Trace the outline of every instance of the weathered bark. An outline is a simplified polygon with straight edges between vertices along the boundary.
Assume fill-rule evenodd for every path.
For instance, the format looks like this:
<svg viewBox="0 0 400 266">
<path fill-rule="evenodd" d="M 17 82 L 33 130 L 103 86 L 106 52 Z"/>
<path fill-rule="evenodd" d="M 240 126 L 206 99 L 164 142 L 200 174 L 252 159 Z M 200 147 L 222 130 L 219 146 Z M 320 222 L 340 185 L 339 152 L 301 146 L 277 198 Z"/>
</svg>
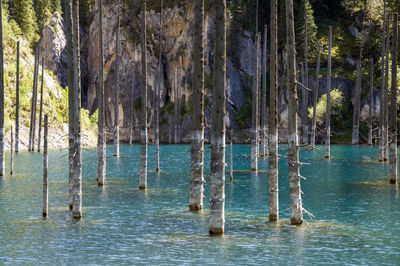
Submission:
<svg viewBox="0 0 400 266">
<path fill-rule="evenodd" d="M 117 22 L 118 23 L 117 27 L 116 38 L 116 74 L 115 78 L 114 97 L 114 153 L 113 155 L 117 157 L 119 156 L 119 126 L 118 122 L 119 118 L 119 68 L 119 45 L 120 18 L 120 0 L 118 0 Z"/>
<path fill-rule="evenodd" d="M 100 29 L 99 44 L 99 53 L 100 51 L 99 60 L 99 85 L 97 101 L 98 101 L 98 132 L 97 155 L 97 181 L 99 186 L 104 186 L 106 175 L 106 148 L 104 132 L 105 126 L 104 120 L 105 118 L 104 113 L 105 115 L 104 105 L 105 101 L 104 88 L 104 84 L 103 69 L 104 65 L 103 42 L 103 33 L 102 10 L 102 0 L 98 0 L 99 10 L 99 25 Z"/>
<path fill-rule="evenodd" d="M 230 135 L 230 181 L 232 182 L 234 177 L 233 174 L 233 131 L 231 128 Z"/>
<path fill-rule="evenodd" d="M 270 138 L 269 161 L 269 221 L 277 221 L 279 218 L 279 201 L 278 194 L 279 196 L 278 179 L 278 53 L 278 0 L 271 0 L 271 28 L 270 61 L 270 121 L 269 119 L 270 127 Z"/>
<path fill-rule="evenodd" d="M 357 60 L 356 67 L 356 79 L 354 92 L 353 99 L 353 104 L 354 108 L 353 113 L 353 121 L 352 140 L 352 144 L 354 145 L 358 144 L 359 140 L 359 130 L 360 112 L 361 90 L 362 73 L 361 58 L 361 54 L 362 52 L 360 52 L 360 56 Z M 361 50 L 362 51 L 362 47 Z"/>
<path fill-rule="evenodd" d="M 4 125 L 4 71 L 3 50 L 3 36 L 2 15 L 2 4 L 0 0 L 0 69 L 0 122 L 0 176 L 4 176 L 5 174 L 5 168 L 4 147 L 4 136 L 5 132 Z"/>
<path fill-rule="evenodd" d="M 297 96 L 296 73 L 296 61 L 295 42 L 294 23 L 293 0 L 286 0 L 286 22 L 288 49 L 288 81 L 289 85 L 288 106 L 288 156 L 289 174 L 290 188 L 291 224 L 296 225 L 303 223 L 303 214 L 300 183 L 299 162 L 299 156 L 297 132 Z"/>
<path fill-rule="evenodd" d="M 260 39 L 260 34 L 256 32 L 256 48 L 255 63 L 254 61 L 255 68 L 253 80 L 253 94 L 252 103 L 253 107 L 252 112 L 252 133 L 251 154 L 251 171 L 258 171 L 258 156 L 259 122 L 259 74 L 258 76 L 259 68 L 259 61 Z"/>
<path fill-rule="evenodd" d="M 325 150 L 325 158 L 330 158 L 330 102 L 331 82 L 331 56 L 332 36 L 332 26 L 329 26 L 329 34 L 328 55 L 328 67 L 327 88 L 327 96 L 326 117 L 326 131 Z"/>
<path fill-rule="evenodd" d="M 34 94 L 33 105 L 32 128 L 32 143 L 31 150 L 33 153 L 35 145 L 36 138 L 35 140 L 36 132 L 36 122 L 37 104 L 38 86 L 38 82 L 40 63 L 40 48 L 38 50 L 38 58 L 36 74 L 35 79 L 36 79 L 35 82 Z M 40 47 L 40 41 L 39 40 L 38 46 Z"/>
<path fill-rule="evenodd" d="M 159 144 L 159 140 L 160 138 L 159 133 L 160 119 L 159 121 L 160 105 L 160 100 L 162 88 L 163 87 L 162 85 L 164 80 L 162 66 L 162 46 L 163 24 L 162 16 L 163 12 L 163 0 L 161 0 L 160 7 L 160 26 L 159 47 L 159 78 L 158 89 L 156 95 L 156 104 L 155 123 L 155 127 L 156 149 L 156 172 L 160 172 L 160 164 L 159 153 L 160 149 Z"/>
<path fill-rule="evenodd" d="M 224 213 L 225 201 L 225 132 L 226 100 L 226 0 L 215 1 L 215 57 L 214 62 L 213 95 L 211 134 L 211 149 L 210 172 L 210 209 L 209 234 L 223 234 L 225 219 Z"/>
<path fill-rule="evenodd" d="M 38 142 L 37 151 L 40 152 L 41 148 L 41 135 L 42 123 L 43 105 L 43 97 L 44 79 L 44 58 L 42 58 L 42 68 L 41 85 L 41 91 L 39 111 L 39 116 L 38 133 Z"/>
<path fill-rule="evenodd" d="M 43 217 L 47 217 L 48 215 L 48 115 L 44 115 L 44 136 L 43 163 L 43 204 L 42 213 Z"/>
<path fill-rule="evenodd" d="M 372 145 L 373 132 L 373 128 L 372 117 L 374 105 L 373 104 L 374 95 L 373 92 L 373 64 L 374 66 L 373 58 L 370 58 L 370 97 L 369 102 L 370 106 L 369 111 L 369 127 L 368 140 L 368 144 L 371 145 Z"/>
<path fill-rule="evenodd" d="M 261 112 L 262 112 L 261 125 L 262 132 L 261 133 L 261 157 L 266 157 L 268 152 L 268 125 L 267 108 L 266 103 L 267 105 L 267 99 L 266 95 L 267 91 L 266 87 L 267 83 L 266 78 L 267 80 L 267 38 L 268 32 L 267 25 L 265 25 L 264 28 L 264 34 L 263 55 L 263 69 L 262 67 L 263 79 L 262 77 L 263 82 Z"/>
<path fill-rule="evenodd" d="M 37 42 L 35 50 L 35 60 L 33 74 L 33 80 L 32 95 L 31 108 L 30 121 L 29 138 L 28 151 L 31 151 L 32 149 L 32 137 L 33 123 L 33 119 L 35 92 L 35 85 L 37 72 L 37 65 L 39 64 L 38 59 L 39 61 L 38 55 L 39 45 Z"/>
<path fill-rule="evenodd" d="M 379 127 L 379 161 L 384 161 L 384 136 L 383 138 L 384 130 L 384 117 L 383 119 L 384 113 L 383 109 L 384 103 L 384 91 L 385 81 L 384 83 L 385 76 L 384 71 L 385 73 L 385 56 L 386 34 L 386 0 L 384 0 L 384 4 L 383 25 L 382 37 L 381 54 L 381 74 L 380 95 L 380 106 Z"/>
<path fill-rule="evenodd" d="M 303 88 L 303 117 L 302 121 L 303 123 L 303 138 L 302 143 L 306 145 L 308 145 L 309 134 L 308 121 L 308 92 L 307 90 Z M 304 66 L 305 70 L 304 74 L 305 74 L 303 81 L 305 86 L 308 88 L 309 87 L 308 80 L 308 33 L 307 14 L 307 10 L 305 7 L 304 10 L 305 26 L 304 24 L 305 34 L 304 53 L 305 59 Z"/>
<path fill-rule="evenodd" d="M 20 41 L 18 41 L 17 44 L 17 64 L 16 83 L 16 110 L 15 129 L 15 152 L 18 153 L 19 151 L 19 116 L 20 94 L 19 88 L 20 84 L 20 59 Z"/>
<path fill-rule="evenodd" d="M 316 126 L 316 108 L 318 100 L 319 82 L 320 64 L 320 60 L 321 48 L 319 44 L 318 47 L 317 63 L 316 76 L 316 80 L 315 87 L 313 93 L 313 113 L 312 128 L 311 141 L 311 145 L 314 149 L 315 146 L 315 142 Z"/>
<path fill-rule="evenodd" d="M 147 129 L 147 114 L 148 110 L 147 101 L 147 64 L 146 53 L 147 49 L 146 40 L 146 0 L 144 0 L 142 8 L 142 88 L 141 92 L 142 98 L 142 114 L 141 137 L 141 143 L 140 166 L 140 180 L 139 189 L 147 189 L 147 146 L 148 142 Z"/>
<path fill-rule="evenodd" d="M 179 121 L 178 114 L 179 105 L 178 86 L 177 69 L 175 66 L 174 71 L 174 143 L 177 144 L 178 142 L 178 119 Z"/>
<path fill-rule="evenodd" d="M 11 130 L 10 135 L 11 139 L 10 148 L 10 175 L 13 175 L 14 170 L 13 155 L 13 146 L 14 144 L 13 129 L 11 125 Z"/>
<path fill-rule="evenodd" d="M 129 144 L 131 147 L 132 145 L 133 140 L 134 124 L 135 120 L 134 101 L 134 86 L 132 83 L 131 91 L 131 105 L 132 103 L 131 109 L 130 126 Z M 133 83 L 135 82 L 131 82 Z"/>
<path fill-rule="evenodd" d="M 193 106 L 192 111 L 192 132 L 191 155 L 191 167 L 190 190 L 189 206 L 190 210 L 194 211 L 203 209 L 204 175 L 203 176 L 204 154 L 204 21 L 204 0 L 195 1 L 194 33 L 193 54 L 193 87 L 192 102 Z"/>
<path fill-rule="evenodd" d="M 391 108 L 390 115 L 390 183 L 394 184 L 398 182 L 397 167 L 397 60 L 398 38 L 398 14 L 395 12 L 393 20 L 393 32 L 392 55 L 392 62 L 391 99 L 390 110 Z"/>
<path fill-rule="evenodd" d="M 388 107 L 389 103 L 388 99 L 389 79 L 389 63 L 390 57 L 389 59 L 390 41 L 390 16 L 387 16 L 387 23 L 386 28 L 387 26 L 386 37 L 386 43 L 385 47 L 386 51 L 385 66 L 385 76 L 384 95 L 383 116 L 384 120 L 383 139 L 383 145 L 384 153 L 383 155 L 384 161 L 388 161 L 388 148 L 389 144 L 388 135 Z"/>
</svg>

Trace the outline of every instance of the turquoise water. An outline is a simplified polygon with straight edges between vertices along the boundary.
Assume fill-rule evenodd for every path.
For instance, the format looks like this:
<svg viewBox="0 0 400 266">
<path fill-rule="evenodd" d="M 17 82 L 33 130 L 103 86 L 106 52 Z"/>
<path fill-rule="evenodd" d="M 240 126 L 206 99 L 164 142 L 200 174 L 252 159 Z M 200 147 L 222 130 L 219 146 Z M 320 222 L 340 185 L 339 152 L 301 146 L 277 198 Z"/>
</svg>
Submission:
<svg viewBox="0 0 400 266">
<path fill-rule="evenodd" d="M 67 208 L 68 198 L 67 184 L 68 176 L 67 151 L 51 150 L 49 157 L 49 216 L 46 220 L 41 217 L 42 192 L 42 156 L 36 153 L 23 152 L 15 157 L 15 175 L 0 179 L 0 264 L 122 264 L 310 264 L 400 264 L 400 207 L 399 190 L 388 182 L 388 164 L 366 162 L 364 155 L 376 161 L 377 148 L 364 146 L 332 146 L 333 159 L 329 161 L 323 160 L 323 148 L 314 152 L 304 151 L 300 152 L 301 161 L 312 164 L 302 166 L 301 174 L 309 179 L 302 182 L 303 206 L 317 217 L 312 221 L 305 215 L 306 223 L 298 227 L 289 225 L 290 210 L 289 204 L 287 160 L 283 156 L 280 162 L 280 223 L 268 223 L 268 177 L 265 171 L 268 167 L 268 160 L 261 160 L 259 165 L 262 170 L 258 175 L 245 171 L 235 171 L 234 182 L 226 181 L 226 234 L 220 238 L 208 236 L 209 148 L 206 148 L 206 159 L 205 210 L 200 213 L 188 212 L 188 200 L 190 165 L 190 145 L 161 146 L 161 174 L 154 173 L 154 146 L 149 147 L 149 160 L 148 191 L 138 191 L 139 159 L 139 146 L 121 145 L 121 158 L 107 157 L 107 185 L 103 188 L 98 188 L 95 179 L 96 149 L 83 150 L 83 220 L 77 221 L 73 220 Z M 234 147 L 234 169 L 245 170 L 250 168 L 250 146 L 238 145 Z M 287 155 L 287 146 L 281 146 L 280 155 Z M 112 156 L 112 146 L 106 151 Z"/>
</svg>

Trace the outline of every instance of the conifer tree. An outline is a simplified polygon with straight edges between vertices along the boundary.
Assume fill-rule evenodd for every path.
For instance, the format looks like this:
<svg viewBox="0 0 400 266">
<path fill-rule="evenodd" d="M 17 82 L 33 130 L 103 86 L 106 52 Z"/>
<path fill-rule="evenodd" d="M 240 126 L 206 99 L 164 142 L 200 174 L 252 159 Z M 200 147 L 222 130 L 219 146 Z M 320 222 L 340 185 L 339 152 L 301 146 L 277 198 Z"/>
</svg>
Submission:
<svg viewBox="0 0 400 266">
<path fill-rule="evenodd" d="M 9 3 L 10 14 L 10 18 L 14 20 L 19 26 L 23 35 L 30 41 L 34 40 L 37 29 L 37 24 L 35 20 L 35 13 L 32 5 L 32 1 L 28 0 L 10 0 Z"/>
</svg>

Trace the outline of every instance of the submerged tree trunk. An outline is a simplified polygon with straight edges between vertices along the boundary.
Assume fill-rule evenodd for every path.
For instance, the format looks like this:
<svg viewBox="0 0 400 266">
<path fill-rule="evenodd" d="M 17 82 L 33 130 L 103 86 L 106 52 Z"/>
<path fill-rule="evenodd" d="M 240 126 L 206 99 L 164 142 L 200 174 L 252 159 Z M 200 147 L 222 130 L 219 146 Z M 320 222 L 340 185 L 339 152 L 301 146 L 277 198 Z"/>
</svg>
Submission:
<svg viewBox="0 0 400 266">
<path fill-rule="evenodd" d="M 315 86 L 313 94 L 313 113 L 312 128 L 311 141 L 311 145 L 314 149 L 315 148 L 315 144 L 316 126 L 316 108 L 318 100 L 319 83 L 320 63 L 321 46 L 319 44 L 318 46 L 317 64 L 316 75 L 316 79 Z"/>
<path fill-rule="evenodd" d="M 213 96 L 211 134 L 211 149 L 210 172 L 210 211 L 209 230 L 210 234 L 223 234 L 225 219 L 224 213 L 225 201 L 225 132 L 226 100 L 226 0 L 215 1 L 216 18 L 215 16 L 215 57 L 214 61 Z"/>
<path fill-rule="evenodd" d="M 306 145 L 308 145 L 309 134 L 308 121 L 308 92 L 304 87 L 303 90 L 304 90 L 303 99 L 303 140 L 302 142 Z M 309 87 L 308 80 L 308 36 L 307 13 L 307 9 L 305 8 L 304 12 L 305 23 L 304 28 L 305 26 L 305 36 L 304 51 L 305 61 L 304 65 L 305 69 L 305 76 L 303 81 L 305 86 L 308 88 Z"/>
<path fill-rule="evenodd" d="M 35 90 L 35 86 L 37 71 L 37 65 L 39 64 L 38 59 L 39 61 L 38 55 L 39 45 L 37 42 L 35 52 L 35 60 L 33 74 L 33 78 L 32 97 L 31 106 L 30 123 L 29 138 L 28 151 L 32 151 L 32 142 L 33 118 L 34 108 Z"/>
<path fill-rule="evenodd" d="M 105 99 L 104 90 L 104 86 L 103 69 L 104 65 L 103 42 L 103 37 L 102 6 L 102 0 L 98 0 L 99 10 L 99 25 L 100 29 L 99 43 L 99 62 L 99 85 L 97 101 L 98 101 L 98 132 L 97 155 L 97 169 L 96 178 L 99 186 L 104 186 L 106 175 L 106 148 L 104 132 L 105 123 L 104 122 L 104 107 Z"/>
<path fill-rule="evenodd" d="M 47 217 L 48 215 L 48 115 L 44 115 L 44 136 L 43 163 L 43 206 L 42 213 L 43 217 Z"/>
<path fill-rule="evenodd" d="M 330 158 L 330 102 L 331 82 L 331 56 L 332 36 L 332 26 L 329 26 L 329 35 L 328 56 L 328 67 L 327 88 L 327 96 L 326 117 L 326 131 L 325 150 L 325 158 Z"/>
<path fill-rule="evenodd" d="M 384 91 L 385 81 L 384 83 L 385 75 L 385 57 L 386 33 L 386 0 L 384 0 L 384 4 L 383 25 L 382 37 L 381 54 L 381 74 L 380 95 L 380 106 L 379 127 L 379 161 L 384 161 L 384 136 L 383 138 L 384 132 L 384 107 L 383 109 L 384 103 Z"/>
<path fill-rule="evenodd" d="M 13 135 L 13 128 L 11 125 L 10 136 L 11 140 L 10 145 L 10 175 L 13 175 L 14 170 L 13 153 L 14 138 Z"/>
<path fill-rule="evenodd" d="M 359 128 L 360 112 L 361 90 L 362 73 L 361 60 L 361 53 L 360 51 L 360 56 L 356 64 L 356 81 L 353 98 L 354 103 L 353 104 L 354 108 L 353 113 L 353 121 L 352 140 L 352 144 L 355 145 L 359 143 Z M 361 50 L 362 52 L 362 47 Z"/>
<path fill-rule="evenodd" d="M 155 127 L 156 149 L 156 172 L 160 172 L 160 164 L 159 151 L 160 149 L 159 144 L 160 138 L 159 134 L 160 128 L 160 122 L 159 118 L 160 110 L 160 100 L 162 88 L 163 80 L 164 80 L 163 76 L 162 59 L 162 46 L 163 24 L 162 16 L 163 12 L 163 0 L 161 0 L 160 9 L 160 26 L 159 47 L 159 78 L 158 89 L 156 95 L 156 108 Z"/>
<path fill-rule="evenodd" d="M 230 181 L 232 182 L 234 177 L 233 174 L 233 131 L 231 128 L 230 133 Z"/>
<path fill-rule="evenodd" d="M 262 81 L 263 79 L 262 101 L 261 111 L 262 113 L 261 123 L 262 133 L 261 138 L 262 136 L 261 143 L 261 157 L 265 157 L 267 156 L 268 148 L 268 127 L 267 108 L 266 103 L 267 105 L 267 99 L 266 95 L 267 89 L 267 80 L 266 82 L 267 76 L 267 38 L 268 32 L 267 25 L 265 25 L 264 28 L 264 34 L 263 55 L 263 65 L 262 70 L 263 76 Z"/>
<path fill-rule="evenodd" d="M 116 35 L 116 72 L 114 92 L 114 145 L 114 153 L 113 155 L 117 157 L 119 156 L 119 126 L 118 122 L 119 118 L 119 69 L 119 42 L 120 20 L 120 0 L 118 0 L 117 23 L 118 23 Z"/>
<path fill-rule="evenodd" d="M 20 72 L 20 47 L 20 41 L 18 41 L 17 44 L 17 63 L 16 82 L 16 110 L 15 129 L 15 152 L 18 153 L 19 151 L 19 113 L 20 99 L 19 95 L 20 93 L 19 89 L 20 81 L 19 75 L 20 76 L 19 72 Z"/>
<path fill-rule="evenodd" d="M 82 158 L 81 135 L 81 93 L 80 70 L 80 52 L 79 29 L 79 0 L 73 0 L 72 12 L 73 22 L 73 65 L 74 101 L 73 99 L 74 105 L 73 107 L 74 111 L 74 148 L 73 171 L 73 211 L 72 209 L 73 218 L 78 219 L 82 218 Z"/>
<path fill-rule="evenodd" d="M 133 139 L 134 125 L 135 120 L 134 119 L 135 115 L 134 110 L 135 103 L 134 105 L 134 87 L 133 83 L 135 82 L 132 82 L 131 91 L 131 103 L 132 105 L 130 111 L 131 111 L 130 124 L 130 130 L 129 141 L 129 145 L 132 146 Z"/>
<path fill-rule="evenodd" d="M 296 73 L 296 61 L 295 42 L 294 23 L 293 0 L 286 0 L 286 25 L 288 41 L 288 77 L 289 81 L 288 110 L 288 154 L 289 174 L 290 188 L 291 224 L 296 225 L 303 223 L 303 214 L 300 183 L 299 162 L 299 157 L 297 133 L 297 96 Z"/>
<path fill-rule="evenodd" d="M 41 85 L 41 91 L 39 112 L 39 116 L 38 133 L 38 142 L 37 151 L 40 152 L 41 148 L 41 135 L 42 123 L 43 105 L 43 91 L 44 83 L 44 58 L 42 58 L 42 68 Z"/>
<path fill-rule="evenodd" d="M 373 128 L 372 117 L 374 105 L 373 104 L 374 95 L 373 92 L 373 64 L 374 66 L 373 58 L 371 58 L 370 61 L 370 97 L 369 102 L 370 106 L 369 111 L 369 125 L 368 144 L 371 145 L 372 145 L 373 132 Z"/>
<path fill-rule="evenodd" d="M 178 101 L 178 86 L 177 71 L 177 67 L 175 67 L 174 70 L 174 143 L 177 144 L 178 140 L 178 108 L 179 110 Z"/>
<path fill-rule="evenodd" d="M 390 183 L 394 184 L 397 183 L 398 178 L 397 173 L 397 60 L 398 38 L 398 15 L 396 12 L 393 19 L 393 33 L 392 56 L 392 73 L 391 87 L 390 122 Z"/>
<path fill-rule="evenodd" d="M 270 125 L 270 138 L 269 161 L 269 221 L 277 221 L 279 218 L 279 207 L 278 203 L 279 201 L 278 194 L 279 196 L 278 179 L 278 53 L 278 4 L 278 0 L 271 0 L 271 30 L 270 37 L 271 41 L 270 50 L 270 117 L 269 121 Z"/>
<path fill-rule="evenodd" d="M 259 61 L 260 39 L 260 34 L 256 32 L 256 50 L 255 61 L 254 63 L 255 67 L 253 81 L 253 94 L 252 103 L 253 107 L 252 112 L 252 134 L 251 155 L 251 171 L 258 171 L 258 139 L 259 133 L 258 135 L 259 125 L 259 84 Z"/>
<path fill-rule="evenodd" d="M 204 5 L 204 0 L 197 0 L 195 4 L 194 31 L 193 64 L 193 90 L 192 101 L 193 105 L 192 112 L 192 132 L 191 155 L 191 167 L 190 190 L 189 206 L 190 210 L 194 211 L 203 209 L 204 175 L 203 177 L 204 153 L 204 74 Z"/>
<path fill-rule="evenodd" d="M 147 49 L 146 40 L 146 0 L 144 0 L 142 8 L 142 89 L 141 93 L 142 97 L 142 115 L 141 138 L 141 143 L 140 166 L 140 180 L 139 189 L 147 189 L 147 146 L 148 142 L 147 129 L 147 108 L 148 110 L 147 103 L 147 64 L 146 53 Z"/>
<path fill-rule="evenodd" d="M 389 63 L 390 57 L 389 59 L 390 41 L 390 16 L 387 16 L 387 24 L 386 39 L 386 43 L 385 47 L 386 51 L 385 66 L 385 76 L 384 97 L 384 103 L 383 107 L 384 107 L 383 113 L 384 123 L 383 137 L 384 151 L 384 161 L 388 161 L 388 148 L 389 144 L 388 135 L 388 107 L 389 103 L 388 99 L 389 79 Z"/>
</svg>

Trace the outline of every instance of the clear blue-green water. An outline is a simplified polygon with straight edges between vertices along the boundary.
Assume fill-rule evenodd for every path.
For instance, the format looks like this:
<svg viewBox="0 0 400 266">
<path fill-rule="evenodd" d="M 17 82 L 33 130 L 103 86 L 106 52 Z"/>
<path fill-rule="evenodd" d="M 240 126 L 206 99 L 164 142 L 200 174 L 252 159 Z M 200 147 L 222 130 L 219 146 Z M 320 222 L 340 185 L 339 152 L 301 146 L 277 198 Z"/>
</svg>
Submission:
<svg viewBox="0 0 400 266">
<path fill-rule="evenodd" d="M 302 182 L 304 207 L 317 217 L 312 221 L 305 215 L 306 222 L 301 226 L 289 226 L 290 217 L 287 161 L 283 156 L 279 163 L 280 213 L 280 223 L 268 223 L 268 176 L 265 170 L 256 175 L 246 171 L 236 171 L 233 183 L 226 181 L 226 235 L 219 237 L 208 236 L 208 205 L 209 182 L 205 184 L 205 210 L 200 213 L 188 212 L 189 177 L 190 171 L 190 147 L 185 145 L 161 146 L 161 174 L 154 173 L 154 146 L 149 146 L 149 160 L 148 191 L 138 191 L 139 167 L 139 146 L 121 145 L 121 158 L 107 157 L 107 185 L 100 189 L 95 181 L 96 149 L 85 150 L 83 158 L 83 220 L 74 221 L 68 209 L 68 195 L 67 184 L 68 176 L 67 151 L 52 150 L 49 156 L 49 216 L 46 220 L 41 217 L 42 192 L 42 156 L 36 153 L 22 152 L 15 157 L 15 176 L 0 178 L 0 264 L 133 264 L 306 264 L 310 265 L 319 264 L 400 264 L 400 207 L 399 190 L 388 182 L 388 164 L 366 162 L 364 155 L 376 161 L 377 147 L 355 146 L 332 146 L 332 161 L 323 160 L 323 148 L 316 151 L 300 151 L 301 161 L 312 164 L 302 166 L 301 174 L 309 179 Z M 234 147 L 234 169 L 245 170 L 250 168 L 250 146 L 238 145 Z M 210 152 L 207 146 L 205 158 L 206 178 L 208 182 Z M 268 160 L 261 160 L 259 165 L 262 170 L 268 169 Z M 282 146 L 279 154 L 287 155 L 287 146 Z M 113 154 L 111 145 L 107 154 Z"/>
</svg>

